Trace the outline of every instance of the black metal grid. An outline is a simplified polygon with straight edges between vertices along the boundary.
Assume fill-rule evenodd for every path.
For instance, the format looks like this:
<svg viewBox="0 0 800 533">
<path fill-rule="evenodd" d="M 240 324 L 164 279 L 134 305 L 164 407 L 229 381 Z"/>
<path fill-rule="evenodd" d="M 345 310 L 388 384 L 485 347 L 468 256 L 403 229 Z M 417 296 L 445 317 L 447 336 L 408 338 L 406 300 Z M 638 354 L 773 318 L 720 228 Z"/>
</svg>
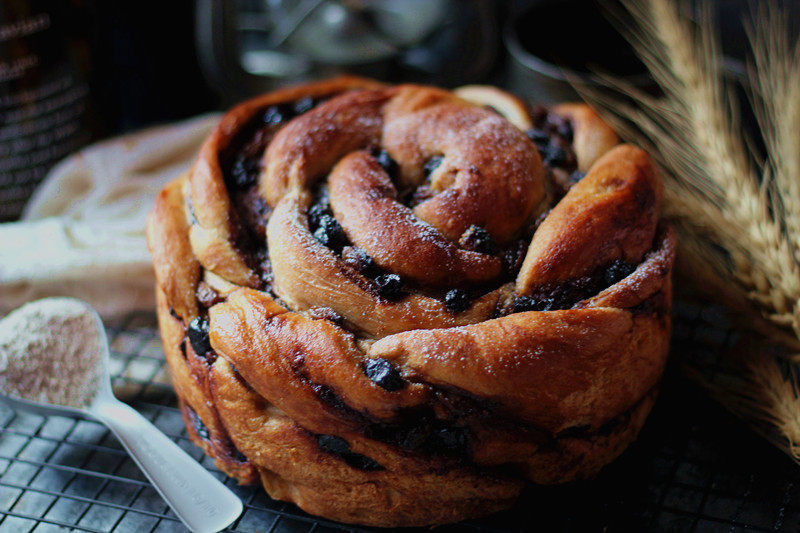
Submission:
<svg viewBox="0 0 800 533">
<path fill-rule="evenodd" d="M 638 441 L 622 457 L 593 480 L 562 487 L 528 487 L 513 510 L 480 520 L 439 528 L 443 531 L 609 530 L 718 531 L 800 531 L 800 468 L 712 403 L 673 369 L 667 371 L 661 397 Z M 56 417 L 46 418 L 0 408 L 0 532 L 86 531 L 91 532 L 160 532 L 185 530 L 111 434 L 97 422 Z M 233 531 L 290 532 L 371 531 L 311 517 L 290 504 L 270 500 L 260 488 L 240 487 L 226 477 L 188 440 L 166 372 L 153 314 L 137 313 L 107 326 L 112 348 L 112 371 L 115 393 L 136 408 L 234 490 L 245 502 L 245 511 L 232 527 Z M 727 330 L 719 328 L 719 316 L 701 307 L 683 304 L 677 307 L 683 319 L 676 321 L 675 356 L 685 356 L 690 350 L 718 354 L 732 340 Z"/>
</svg>

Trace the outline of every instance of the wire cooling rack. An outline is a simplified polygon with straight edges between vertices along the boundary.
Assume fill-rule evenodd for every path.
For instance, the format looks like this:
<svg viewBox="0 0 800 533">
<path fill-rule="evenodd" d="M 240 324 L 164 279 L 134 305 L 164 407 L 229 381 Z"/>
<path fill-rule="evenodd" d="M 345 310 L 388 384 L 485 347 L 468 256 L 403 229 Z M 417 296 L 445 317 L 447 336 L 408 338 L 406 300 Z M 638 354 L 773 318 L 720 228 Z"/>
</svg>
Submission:
<svg viewBox="0 0 800 533">
<path fill-rule="evenodd" d="M 800 531 L 800 468 L 711 402 L 674 370 L 669 368 L 658 403 L 639 439 L 624 455 L 593 480 L 562 487 L 529 487 L 512 510 L 480 520 L 440 528 L 436 531 L 516 532 L 533 530 L 605 531 Z M 186 530 L 109 432 L 97 422 L 56 417 L 45 418 L 0 408 L 0 532 L 86 531 L 91 532 L 169 532 Z M 188 440 L 167 375 L 153 314 L 138 313 L 106 325 L 112 348 L 111 370 L 116 395 L 131 404 L 235 491 L 245 503 L 245 511 L 230 530 L 248 532 L 291 532 L 376 531 L 368 528 L 346 526 L 307 515 L 291 504 L 271 500 L 260 488 L 240 487 L 226 477 Z M 703 308 L 680 305 L 673 351 L 723 349 L 730 337 Z"/>
</svg>

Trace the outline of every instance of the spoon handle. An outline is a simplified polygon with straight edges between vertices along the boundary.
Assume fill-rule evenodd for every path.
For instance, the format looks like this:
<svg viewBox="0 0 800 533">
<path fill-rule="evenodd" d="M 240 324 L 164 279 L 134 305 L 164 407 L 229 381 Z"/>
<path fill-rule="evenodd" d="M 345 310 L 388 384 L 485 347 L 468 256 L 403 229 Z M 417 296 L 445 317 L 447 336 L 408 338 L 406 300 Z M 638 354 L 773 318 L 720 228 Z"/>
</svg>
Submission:
<svg viewBox="0 0 800 533">
<path fill-rule="evenodd" d="M 133 408 L 111 396 L 95 402 L 90 409 L 91 414 L 107 425 L 118 438 L 134 460 L 180 519 L 194 532 L 216 532 L 231 524 L 241 513 L 243 508 L 240 499 L 176 444 Z"/>
</svg>

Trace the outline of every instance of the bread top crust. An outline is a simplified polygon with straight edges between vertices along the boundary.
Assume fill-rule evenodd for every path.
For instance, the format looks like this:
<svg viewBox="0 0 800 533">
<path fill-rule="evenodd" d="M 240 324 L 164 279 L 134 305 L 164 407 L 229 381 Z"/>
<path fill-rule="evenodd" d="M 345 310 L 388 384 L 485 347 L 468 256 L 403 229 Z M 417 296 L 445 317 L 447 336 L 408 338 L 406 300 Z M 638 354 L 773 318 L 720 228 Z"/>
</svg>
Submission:
<svg viewBox="0 0 800 533">
<path fill-rule="evenodd" d="M 453 92 L 412 85 L 388 86 L 350 76 L 278 91 L 239 105 L 226 114 L 204 145 L 192 170 L 159 195 L 147 232 L 162 297 L 185 333 L 194 319 L 208 320 L 209 354 L 199 354 L 184 340 L 183 348 L 232 380 L 240 380 L 274 411 L 311 434 L 335 435 L 385 461 L 401 461 L 388 432 L 412 413 L 421 412 L 470 435 L 469 459 L 479 466 L 519 464 L 529 479 L 556 479 L 582 475 L 578 468 L 544 474 L 534 453 L 540 438 L 558 438 L 576 429 L 593 435 L 636 408 L 657 386 L 668 350 L 674 235 L 659 219 L 662 183 L 647 153 L 623 144 L 588 106 L 570 103 L 539 111 L 498 89 L 474 87 Z M 212 377 L 182 378 L 186 398 L 213 397 Z M 367 371 L 377 361 L 383 374 Z"/>
</svg>

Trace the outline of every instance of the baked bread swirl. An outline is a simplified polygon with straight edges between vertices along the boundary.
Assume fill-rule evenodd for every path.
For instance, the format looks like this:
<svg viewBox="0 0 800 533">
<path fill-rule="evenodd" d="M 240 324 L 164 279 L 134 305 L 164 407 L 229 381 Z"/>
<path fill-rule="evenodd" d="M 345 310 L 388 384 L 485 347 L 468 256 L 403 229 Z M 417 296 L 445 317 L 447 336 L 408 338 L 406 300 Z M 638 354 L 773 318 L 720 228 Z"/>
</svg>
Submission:
<svg viewBox="0 0 800 533">
<path fill-rule="evenodd" d="M 192 170 L 160 192 L 147 227 L 157 278 L 158 314 L 166 355 L 189 435 L 225 472 L 244 483 L 261 482 L 273 498 L 294 502 L 308 512 L 344 522 L 381 526 L 433 525 L 484 515 L 511 506 L 526 481 L 547 485 L 592 476 L 634 440 L 653 404 L 668 350 L 674 235 L 659 219 L 661 182 L 650 159 L 641 149 L 619 144 L 615 134 L 586 106 L 573 104 L 534 109 L 496 88 L 470 87 L 454 92 L 412 85 L 390 86 L 349 76 L 272 92 L 231 109 L 206 141 Z"/>
</svg>

